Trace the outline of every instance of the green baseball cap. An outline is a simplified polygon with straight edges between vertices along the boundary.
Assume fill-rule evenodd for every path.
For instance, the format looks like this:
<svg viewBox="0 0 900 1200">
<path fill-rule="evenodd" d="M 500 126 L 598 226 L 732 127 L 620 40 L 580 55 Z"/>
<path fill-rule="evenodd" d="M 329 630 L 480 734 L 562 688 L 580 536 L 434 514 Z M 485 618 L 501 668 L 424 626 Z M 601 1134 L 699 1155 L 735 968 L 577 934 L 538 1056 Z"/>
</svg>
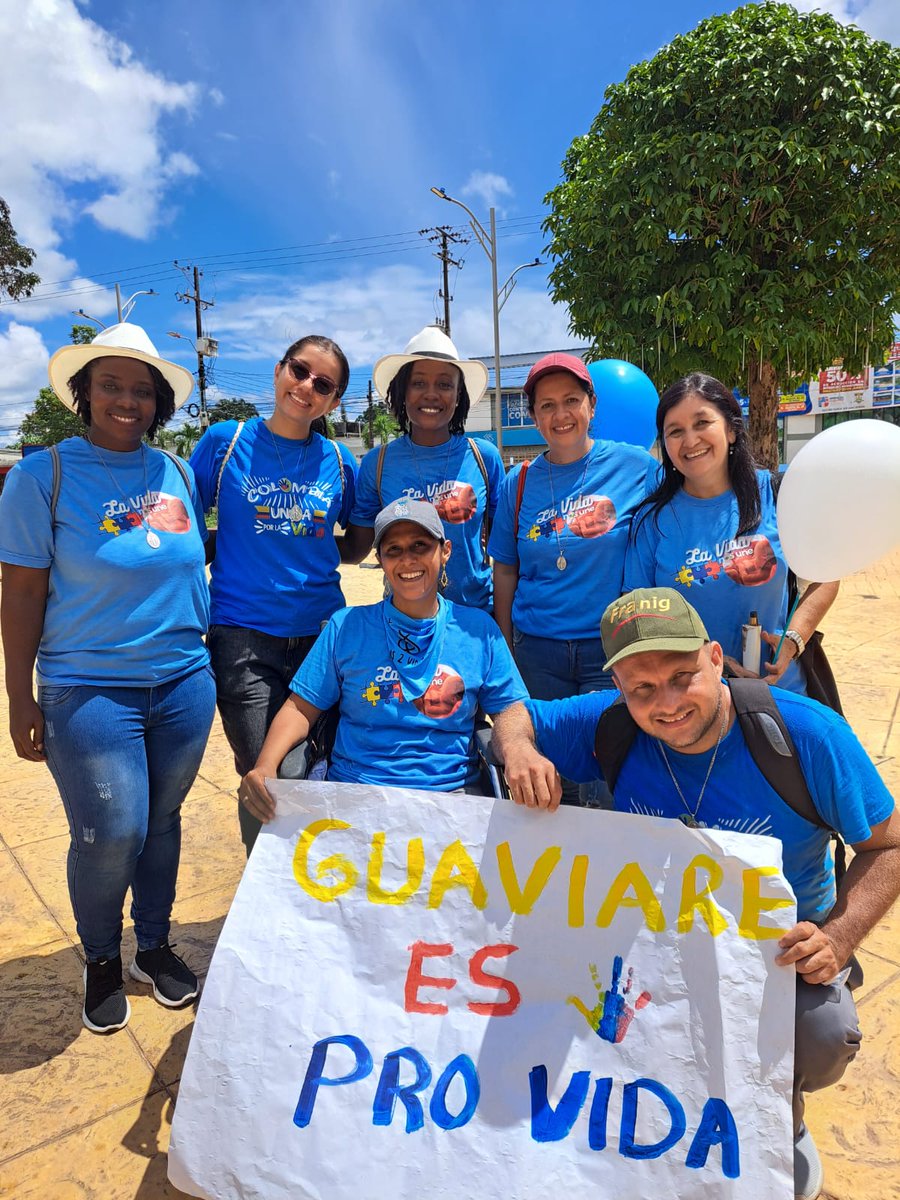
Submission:
<svg viewBox="0 0 900 1200">
<path fill-rule="evenodd" d="M 607 659 L 604 669 L 609 670 L 615 663 L 634 654 L 656 651 L 693 652 L 711 640 L 697 612 L 677 590 L 660 587 L 635 589 L 609 604 L 601 620 L 601 640 Z"/>
</svg>

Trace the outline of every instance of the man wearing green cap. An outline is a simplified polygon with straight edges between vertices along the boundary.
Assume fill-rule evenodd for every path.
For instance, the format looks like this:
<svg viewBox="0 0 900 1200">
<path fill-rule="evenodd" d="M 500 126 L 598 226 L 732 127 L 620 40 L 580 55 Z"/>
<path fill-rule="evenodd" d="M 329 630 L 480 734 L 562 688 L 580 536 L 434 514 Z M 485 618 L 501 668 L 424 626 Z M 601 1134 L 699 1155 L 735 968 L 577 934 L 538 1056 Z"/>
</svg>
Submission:
<svg viewBox="0 0 900 1200">
<path fill-rule="evenodd" d="M 680 819 L 687 825 L 765 834 L 782 840 L 784 872 L 797 897 L 798 923 L 780 939 L 779 965 L 793 965 L 798 973 L 794 1095 L 795 1196 L 813 1200 L 823 1187 L 821 1161 L 803 1119 L 803 1093 L 835 1084 L 857 1053 L 860 1037 L 850 986 L 854 951 L 900 894 L 900 821 L 892 798 L 852 730 L 840 716 L 807 698 L 776 688 L 771 693 L 792 740 L 811 798 L 824 824 L 813 824 L 783 799 L 763 775 L 746 742 L 729 688 L 722 679 L 722 646 L 710 640 L 699 616 L 680 593 L 663 587 L 631 591 L 608 606 L 600 626 L 606 660 L 638 733 L 623 759 L 612 789 L 616 811 Z M 617 699 L 615 693 L 598 692 L 557 701 L 532 701 L 512 707 L 495 723 L 494 744 L 516 802 L 533 807 L 557 808 L 560 796 L 556 771 L 579 783 L 603 777 L 595 752 L 595 736 L 601 716 Z M 854 859 L 836 890 L 828 829 L 834 829 L 855 849 Z"/>
</svg>

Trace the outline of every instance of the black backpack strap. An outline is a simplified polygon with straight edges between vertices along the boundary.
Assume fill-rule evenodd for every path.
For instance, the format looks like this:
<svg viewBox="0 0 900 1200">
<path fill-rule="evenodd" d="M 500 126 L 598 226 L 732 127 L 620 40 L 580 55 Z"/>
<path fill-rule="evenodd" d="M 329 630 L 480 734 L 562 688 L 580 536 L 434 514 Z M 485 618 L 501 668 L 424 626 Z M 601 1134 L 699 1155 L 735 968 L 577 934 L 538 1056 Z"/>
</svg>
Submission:
<svg viewBox="0 0 900 1200">
<path fill-rule="evenodd" d="M 638 732 L 638 728 L 621 697 L 602 713 L 595 730 L 594 751 L 609 791 L 613 792 L 621 768 L 630 750 Z"/>
<path fill-rule="evenodd" d="M 483 479 L 486 491 L 486 501 L 482 529 L 482 544 L 484 565 L 490 564 L 487 549 L 491 526 L 490 505 L 490 486 L 486 466 L 482 455 L 475 440 L 469 436 L 467 441 Z"/>
<path fill-rule="evenodd" d="M 48 447 L 51 460 L 52 474 L 51 485 L 50 506 L 51 528 L 55 527 L 57 509 L 61 485 L 62 472 L 61 461 L 58 445 L 54 444 Z"/>
<path fill-rule="evenodd" d="M 385 458 L 387 449 L 387 443 L 383 442 L 380 448 L 376 465 L 375 484 L 377 494 L 380 508 L 384 508 L 381 485 Z"/>
<path fill-rule="evenodd" d="M 189 500 L 192 498 L 192 485 L 184 462 L 175 454 L 167 450 L 157 447 L 156 449 L 173 463 L 181 476 L 187 492 Z"/>
<path fill-rule="evenodd" d="M 522 465 L 518 479 L 517 484 L 516 496 L 514 514 L 514 535 L 518 539 L 519 525 L 519 517 L 524 495 L 526 476 L 530 464 L 526 461 Z"/>
</svg>

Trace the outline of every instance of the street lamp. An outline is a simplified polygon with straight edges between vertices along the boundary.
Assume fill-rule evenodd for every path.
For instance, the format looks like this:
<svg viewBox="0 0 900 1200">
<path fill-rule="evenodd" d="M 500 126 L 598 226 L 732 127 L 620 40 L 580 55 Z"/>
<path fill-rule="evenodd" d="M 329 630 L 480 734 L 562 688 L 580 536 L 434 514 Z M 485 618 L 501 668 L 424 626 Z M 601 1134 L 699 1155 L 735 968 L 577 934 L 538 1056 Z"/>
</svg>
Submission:
<svg viewBox="0 0 900 1200">
<path fill-rule="evenodd" d="M 512 272 L 504 284 L 500 289 L 499 296 L 498 310 L 502 311 L 502 309 L 514 289 L 516 281 L 516 277 L 521 270 L 544 265 L 537 256 L 534 260 L 520 265 Z"/>
<path fill-rule="evenodd" d="M 136 291 L 123 305 L 121 298 L 120 284 L 116 283 L 115 288 L 118 319 L 119 323 L 127 321 L 135 305 L 137 298 L 142 295 L 158 295 L 153 289 Z"/>
<path fill-rule="evenodd" d="M 489 259 L 491 267 L 495 373 L 494 423 L 496 428 L 497 446 L 502 458 L 503 444 L 502 409 L 499 327 L 500 298 L 498 293 L 496 227 L 494 206 L 489 209 L 489 219 L 490 231 L 488 232 L 470 209 L 463 202 L 448 195 L 443 188 L 431 187 L 432 194 L 463 209 L 469 217 L 474 235 Z M 512 282 L 511 276 L 504 288 Z"/>
<path fill-rule="evenodd" d="M 176 339 L 188 341 L 197 354 L 198 362 L 198 383 L 200 403 L 199 408 L 200 425 L 202 430 L 206 430 L 209 426 L 209 420 L 206 399 L 206 381 L 205 374 L 204 353 L 209 353 L 209 344 L 216 345 L 213 339 L 202 339 L 202 342 L 195 343 L 191 338 L 174 331 L 167 331 L 167 335 Z"/>
</svg>

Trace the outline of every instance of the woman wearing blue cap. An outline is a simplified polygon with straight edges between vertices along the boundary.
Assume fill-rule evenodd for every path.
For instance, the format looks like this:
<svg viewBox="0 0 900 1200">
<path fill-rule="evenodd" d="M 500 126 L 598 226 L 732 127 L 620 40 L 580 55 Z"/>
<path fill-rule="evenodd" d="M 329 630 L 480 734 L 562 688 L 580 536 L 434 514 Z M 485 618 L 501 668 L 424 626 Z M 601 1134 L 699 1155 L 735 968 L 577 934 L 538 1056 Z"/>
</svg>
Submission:
<svg viewBox="0 0 900 1200">
<path fill-rule="evenodd" d="M 243 779 L 238 796 L 257 820 L 270 820 L 275 807 L 265 787 L 265 778 L 274 778 L 285 755 L 305 738 L 321 712 L 339 704 L 340 718 L 328 773 L 329 780 L 451 792 L 479 790 L 479 768 L 472 741 L 477 708 L 496 714 L 528 696 L 499 628 L 485 612 L 454 604 L 439 594 L 439 579 L 452 551 L 434 506 L 420 500 L 398 500 L 379 512 L 374 525 L 374 546 L 393 595 L 377 604 L 341 610 L 330 620 L 291 683 L 291 695 L 273 721 L 255 767 Z"/>
</svg>

